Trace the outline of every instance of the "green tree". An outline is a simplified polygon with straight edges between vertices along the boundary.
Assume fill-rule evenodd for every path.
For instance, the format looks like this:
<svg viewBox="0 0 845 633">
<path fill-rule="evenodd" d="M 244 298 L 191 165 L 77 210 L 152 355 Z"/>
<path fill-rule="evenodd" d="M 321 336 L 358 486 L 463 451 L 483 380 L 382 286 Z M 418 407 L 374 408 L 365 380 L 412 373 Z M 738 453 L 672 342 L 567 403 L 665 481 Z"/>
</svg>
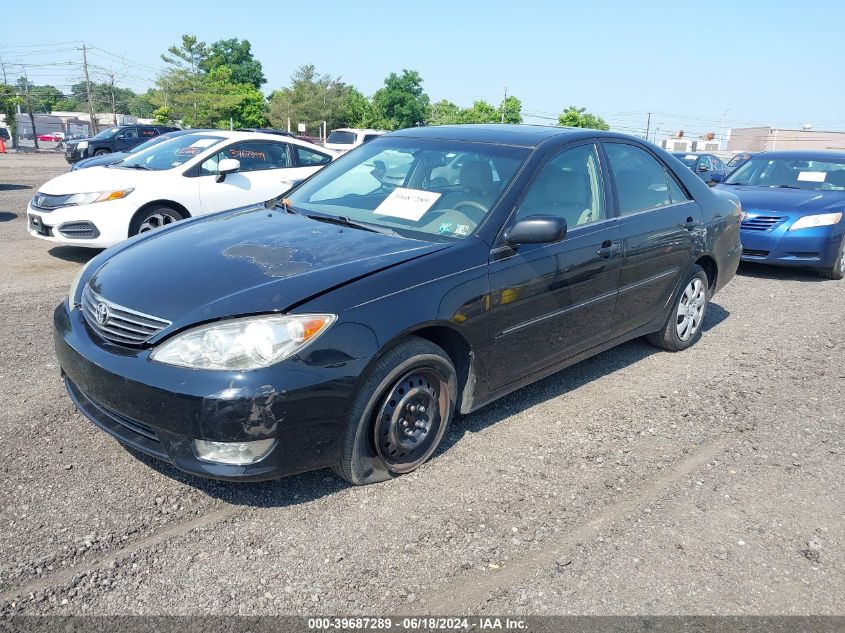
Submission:
<svg viewBox="0 0 845 633">
<path fill-rule="evenodd" d="M 9 130 L 13 147 L 17 147 L 17 108 L 22 102 L 21 98 L 17 95 L 17 91 L 14 87 L 4 84 L 0 84 L 0 114 L 4 115 L 6 126 Z"/>
<path fill-rule="evenodd" d="M 456 124 L 461 122 L 461 110 L 459 106 L 445 99 L 430 105 L 429 112 L 427 119 L 429 126 Z"/>
<path fill-rule="evenodd" d="M 236 38 L 216 41 L 207 49 L 205 58 L 200 61 L 199 65 L 206 73 L 216 68 L 225 66 L 231 70 L 231 81 L 235 83 L 250 84 L 259 89 L 266 81 L 261 62 L 255 59 L 251 50 L 251 45 L 249 41 Z"/>
<path fill-rule="evenodd" d="M 486 101 L 482 100 L 478 100 L 473 103 L 472 107 L 463 109 L 460 114 L 461 123 L 477 124 L 482 123 L 496 123 L 501 121 L 501 114 L 496 108 Z"/>
<path fill-rule="evenodd" d="M 152 118 L 156 109 L 156 105 L 153 101 L 155 91 L 151 89 L 144 93 L 135 95 L 128 100 L 128 113 L 137 117 L 144 118 Z"/>
<path fill-rule="evenodd" d="M 299 67 L 291 77 L 290 86 L 274 91 L 269 98 L 269 120 L 273 126 L 285 129 L 289 118 L 292 125 L 304 123 L 309 132 L 316 132 L 325 120 L 328 129 L 356 125 L 363 125 L 370 118 L 369 109 L 361 102 L 366 100 L 358 91 L 343 82 L 341 78 L 328 75 L 320 75 L 316 70 L 314 65 L 308 64 Z"/>
<path fill-rule="evenodd" d="M 570 106 L 559 115 L 559 125 L 569 127 L 588 128 L 602 130 L 609 130 L 609 126 L 606 121 L 599 116 L 586 112 L 586 108 L 578 108 L 574 106 Z"/>
<path fill-rule="evenodd" d="M 374 125 L 389 130 L 400 129 L 425 124 L 429 110 L 429 97 L 424 93 L 422 85 L 423 80 L 417 71 L 403 69 L 402 74 L 391 73 L 384 81 L 384 87 L 378 90 L 373 96 L 372 101 Z"/>
<path fill-rule="evenodd" d="M 199 40 L 193 35 L 183 34 L 180 46 L 174 45 L 168 48 L 168 52 L 161 55 L 162 60 L 174 68 L 187 71 L 192 74 L 199 73 L 209 54 L 209 50 L 207 44 Z"/>
<path fill-rule="evenodd" d="M 518 124 L 523 122 L 521 111 L 521 101 L 514 96 L 508 96 L 503 101 L 500 107 L 500 122 L 502 119 L 501 114 L 504 113 L 503 122 L 505 123 Z"/>
</svg>

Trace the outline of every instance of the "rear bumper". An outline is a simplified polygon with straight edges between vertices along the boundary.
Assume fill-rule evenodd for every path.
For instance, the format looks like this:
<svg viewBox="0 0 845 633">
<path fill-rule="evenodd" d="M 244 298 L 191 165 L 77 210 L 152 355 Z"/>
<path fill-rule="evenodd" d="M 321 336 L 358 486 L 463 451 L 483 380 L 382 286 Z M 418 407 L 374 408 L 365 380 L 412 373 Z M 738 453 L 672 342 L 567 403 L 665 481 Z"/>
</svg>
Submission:
<svg viewBox="0 0 845 633">
<path fill-rule="evenodd" d="M 828 268 L 835 264 L 843 238 L 843 229 L 841 223 L 833 226 L 787 231 L 788 226 L 782 226 L 774 230 L 764 231 L 741 230 L 741 238 L 743 249 L 742 260 L 772 265 L 817 268 Z"/>
<path fill-rule="evenodd" d="M 126 445 L 196 475 L 227 480 L 256 480 L 269 479 L 334 465 L 351 392 L 367 360 L 352 360 L 339 367 L 312 367 L 295 358 L 268 369 L 246 372 L 219 372 L 184 369 L 155 363 L 149 359 L 150 350 L 135 350 L 106 345 L 90 332 L 78 309 L 69 311 L 65 301 L 54 312 L 55 348 L 68 393 L 80 411 L 97 426 Z M 268 456 L 254 464 L 240 466 L 211 463 L 198 459 L 193 450 L 193 439 L 220 441 L 249 441 L 271 438 L 279 440 Z"/>
</svg>

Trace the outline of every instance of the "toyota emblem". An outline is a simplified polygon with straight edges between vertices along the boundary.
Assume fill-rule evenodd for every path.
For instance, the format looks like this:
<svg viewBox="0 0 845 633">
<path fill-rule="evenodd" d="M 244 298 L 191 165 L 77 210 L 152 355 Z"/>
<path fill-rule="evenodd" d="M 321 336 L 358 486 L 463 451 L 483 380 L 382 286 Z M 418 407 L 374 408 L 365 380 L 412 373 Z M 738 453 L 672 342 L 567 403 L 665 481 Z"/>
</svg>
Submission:
<svg viewBox="0 0 845 633">
<path fill-rule="evenodd" d="M 99 325 L 106 325 L 109 319 L 110 314 L 108 306 L 104 303 L 99 303 L 96 307 L 96 319 Z"/>
</svg>

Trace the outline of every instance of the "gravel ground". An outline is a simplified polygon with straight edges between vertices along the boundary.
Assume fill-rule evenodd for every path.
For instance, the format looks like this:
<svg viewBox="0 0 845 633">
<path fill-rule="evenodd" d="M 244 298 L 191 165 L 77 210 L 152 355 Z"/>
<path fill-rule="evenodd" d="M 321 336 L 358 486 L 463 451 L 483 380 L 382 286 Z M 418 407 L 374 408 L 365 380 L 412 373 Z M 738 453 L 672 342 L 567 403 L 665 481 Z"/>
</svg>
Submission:
<svg viewBox="0 0 845 633">
<path fill-rule="evenodd" d="M 714 299 L 701 343 L 683 354 L 668 354 L 637 340 L 581 363 L 455 422 L 442 450 L 419 471 L 389 483 L 351 489 L 327 470 L 261 484 L 232 484 L 196 479 L 126 450 L 77 414 L 64 392 L 52 352 L 50 319 L 78 267 L 92 255 L 83 249 L 59 248 L 25 235 L 25 205 L 39 185 L 67 168 L 61 155 L 0 155 L 0 382 L 0 614 L 52 614 L 515 613 L 530 614 L 845 614 L 845 453 L 843 403 L 845 282 L 822 281 L 812 273 L 747 267 Z"/>
</svg>

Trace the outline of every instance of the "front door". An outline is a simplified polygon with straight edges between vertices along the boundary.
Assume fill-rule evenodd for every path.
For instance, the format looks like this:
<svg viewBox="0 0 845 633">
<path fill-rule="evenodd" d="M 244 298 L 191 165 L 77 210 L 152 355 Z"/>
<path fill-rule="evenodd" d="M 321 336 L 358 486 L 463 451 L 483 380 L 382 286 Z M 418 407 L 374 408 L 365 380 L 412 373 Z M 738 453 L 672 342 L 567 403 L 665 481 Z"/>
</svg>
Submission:
<svg viewBox="0 0 845 633">
<path fill-rule="evenodd" d="M 491 388 L 497 389 L 598 343 L 605 337 L 611 325 L 619 280 L 621 257 L 621 236 L 617 220 L 609 215 L 605 200 L 602 170 L 596 146 L 590 142 L 564 150 L 547 162 L 530 186 L 509 223 L 535 215 L 557 215 L 567 220 L 567 236 L 560 242 L 549 244 L 524 244 L 513 247 L 499 246 L 492 251 L 490 265 L 492 346 L 490 380 Z"/>
<path fill-rule="evenodd" d="M 619 333 L 630 331 L 650 322 L 661 313 L 682 275 L 686 274 L 691 263 L 695 244 L 695 232 L 703 230 L 701 211 L 698 205 L 686 192 L 663 163 L 642 147 L 620 142 L 605 142 L 604 146 L 615 186 L 624 257 L 614 319 L 614 329 Z"/>
<path fill-rule="evenodd" d="M 293 182 L 313 172 L 314 168 L 296 167 L 289 144 L 283 142 L 263 141 L 245 141 L 230 145 L 206 160 L 200 165 L 199 188 L 201 205 L 203 214 L 266 201 L 278 196 L 288 190 Z M 227 175 L 221 182 L 217 182 L 217 166 L 220 160 L 226 158 L 231 158 L 240 161 L 240 171 Z"/>
</svg>

